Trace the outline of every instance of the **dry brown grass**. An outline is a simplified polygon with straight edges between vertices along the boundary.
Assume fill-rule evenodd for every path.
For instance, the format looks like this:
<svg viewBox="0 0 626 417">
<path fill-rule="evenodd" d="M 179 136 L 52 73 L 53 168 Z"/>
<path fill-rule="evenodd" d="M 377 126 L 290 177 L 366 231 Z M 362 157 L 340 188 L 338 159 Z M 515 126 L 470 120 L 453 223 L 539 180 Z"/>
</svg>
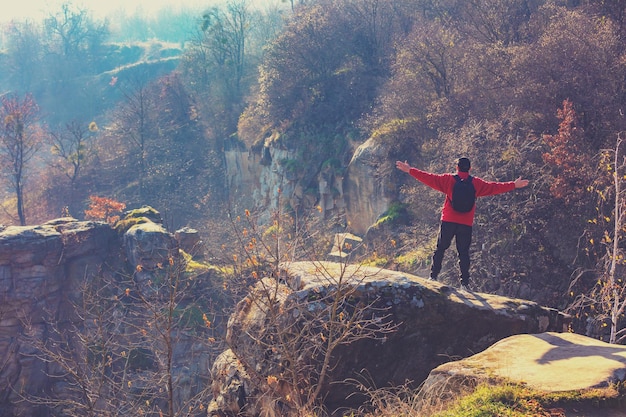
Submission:
<svg viewBox="0 0 626 417">
<path fill-rule="evenodd" d="M 477 386 L 477 381 L 473 378 L 465 378 L 461 379 L 441 376 L 440 378 L 435 377 L 429 379 L 427 384 L 423 384 L 417 389 L 409 382 L 399 386 L 387 388 L 369 388 L 362 384 L 358 384 L 359 390 L 365 393 L 369 398 L 368 404 L 361 408 L 358 413 L 354 414 L 363 417 L 409 417 L 418 416 L 423 417 L 430 416 L 443 411 L 450 407 L 458 397 L 471 392 Z"/>
</svg>

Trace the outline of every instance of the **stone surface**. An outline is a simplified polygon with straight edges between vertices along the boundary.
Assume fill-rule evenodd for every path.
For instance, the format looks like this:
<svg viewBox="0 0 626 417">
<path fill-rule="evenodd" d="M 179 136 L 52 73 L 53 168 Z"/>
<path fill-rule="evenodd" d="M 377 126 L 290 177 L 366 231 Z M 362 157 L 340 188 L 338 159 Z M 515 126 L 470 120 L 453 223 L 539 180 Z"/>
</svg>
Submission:
<svg viewBox="0 0 626 417">
<path fill-rule="evenodd" d="M 339 262 L 344 262 L 352 256 L 357 255 L 362 255 L 364 251 L 363 248 L 363 240 L 358 236 L 348 233 L 336 233 L 334 237 L 332 246 L 329 255 L 328 253 L 329 260 L 335 260 Z"/>
<path fill-rule="evenodd" d="M 198 230 L 188 227 L 183 227 L 175 232 L 174 235 L 175 238 L 178 243 L 179 247 L 187 253 L 195 257 L 202 257 L 202 241 L 199 234 Z"/>
<path fill-rule="evenodd" d="M 77 298 L 81 288 L 78 284 L 96 273 L 111 251 L 111 247 L 119 246 L 116 233 L 107 224 L 94 222 L 82 222 L 68 217 L 35 226 L 9 226 L 0 232 L 0 359 L 0 416 L 32 415 L 33 405 L 23 400 L 22 395 L 42 395 L 49 387 L 49 366 L 35 357 L 33 347 L 28 343 L 29 338 L 44 339 L 50 332 L 49 324 L 51 316 L 62 322 L 72 318 L 72 302 Z"/>
<path fill-rule="evenodd" d="M 261 222 L 268 222 L 271 218 L 271 213 L 285 203 L 294 209 L 303 209 L 311 210 L 316 206 L 323 218 L 339 217 L 345 215 L 347 221 L 343 226 L 356 235 L 363 236 L 376 219 L 387 210 L 393 198 L 386 192 L 393 189 L 376 171 L 380 161 L 388 159 L 388 151 L 381 144 L 368 140 L 357 148 L 351 160 L 346 164 L 337 160 L 335 166 L 322 160 L 316 161 L 317 155 L 307 155 L 307 162 L 311 167 L 320 166 L 318 172 L 302 169 L 299 165 L 297 170 L 286 169 L 284 161 L 294 161 L 299 164 L 297 152 L 284 148 L 279 137 L 272 136 L 266 139 L 261 155 L 249 151 L 231 150 L 225 152 L 228 187 L 235 198 L 239 207 L 254 209 L 260 212 Z M 315 183 L 317 187 L 310 187 Z"/>
<path fill-rule="evenodd" d="M 381 144 L 372 139 L 369 139 L 357 148 L 348 166 L 345 189 L 347 208 L 346 212 L 351 231 L 357 235 L 364 236 L 369 227 L 387 210 L 393 198 L 385 192 L 394 188 L 385 182 L 390 178 L 381 177 L 376 171 L 379 162 L 388 158 L 388 150 Z"/>
<path fill-rule="evenodd" d="M 172 235 L 168 233 L 162 225 L 151 222 L 147 222 L 132 226 L 124 235 L 124 244 L 128 260 L 133 267 L 138 266 L 151 270 L 157 268 L 157 264 L 167 261 L 168 257 L 177 247 L 177 243 Z"/>
<path fill-rule="evenodd" d="M 578 334 L 545 332 L 541 334 L 528 334 L 512 336 L 499 341 L 484 351 L 465 359 L 444 364 L 432 371 L 427 383 L 431 383 L 434 379 L 465 378 L 486 379 L 496 377 L 526 385 L 531 388 L 547 392 L 584 390 L 608 387 L 612 384 L 623 383 L 626 379 L 626 346 L 610 344 Z"/>
<path fill-rule="evenodd" d="M 297 262 L 283 265 L 280 282 L 270 278 L 261 279 L 248 296 L 239 303 L 229 322 L 227 341 L 235 356 L 251 376 L 251 380 L 264 382 L 267 378 L 278 377 L 284 402 L 289 403 L 288 395 L 300 387 L 286 386 L 290 381 L 280 379 L 294 365 L 285 362 L 298 361 L 295 369 L 315 366 L 320 357 L 307 356 L 307 340 L 299 340 L 293 346 L 296 356 L 276 345 L 277 335 L 298 340 L 304 328 L 316 337 L 324 338 L 330 323 L 323 321 L 329 316 L 338 286 L 347 297 L 336 312 L 336 317 L 347 318 L 360 314 L 362 324 L 376 328 L 375 323 L 387 322 L 395 326 L 395 331 L 382 333 L 376 330 L 367 337 L 356 337 L 351 343 L 338 346 L 334 351 L 328 367 L 330 384 L 322 384 L 321 394 L 330 410 L 343 406 L 358 406 L 363 399 L 354 394 L 355 385 L 336 383 L 362 377 L 376 387 L 402 384 L 409 380 L 417 384 L 425 380 L 432 369 L 451 360 L 470 356 L 485 349 L 499 340 L 515 334 L 565 331 L 568 317 L 555 310 L 543 307 L 533 302 L 485 294 L 464 292 L 413 275 L 371 267 L 333 263 Z M 271 303 L 278 313 L 273 319 L 267 307 Z M 248 403 L 257 401 L 247 392 Z M 311 331 L 311 322 L 320 322 Z M 262 385 L 253 388 L 263 392 Z M 315 344 L 316 340 L 310 339 L 309 344 Z"/>
<path fill-rule="evenodd" d="M 556 409 L 558 413 L 553 415 L 573 417 L 626 417 L 626 409 L 615 387 L 622 386 L 626 379 L 626 346 L 610 344 L 578 334 L 546 332 L 547 333 L 515 335 L 499 341 L 487 349 L 470 357 L 446 363 L 434 369 L 423 384 L 423 392 L 438 393 L 438 400 L 454 399 L 470 392 L 480 383 L 492 384 L 517 383 L 544 393 L 579 392 L 584 400 L 577 400 L 570 403 L 564 402 Z"/>
<path fill-rule="evenodd" d="M 68 391 L 67 381 L 49 376 L 66 374 L 66 370 L 53 361 L 44 361 L 37 349 L 43 343 L 54 346 L 58 330 L 74 335 L 77 328 L 88 341 L 91 322 L 83 323 L 81 319 L 90 306 L 83 307 L 83 301 L 99 301 L 83 298 L 85 287 L 90 283 L 102 283 L 107 288 L 89 288 L 95 292 L 114 295 L 106 300 L 124 298 L 123 306 L 127 307 L 132 303 L 137 307 L 130 316 L 124 308 L 107 311 L 115 328 L 106 340 L 126 341 L 149 358 L 159 348 L 158 333 L 144 341 L 138 339 L 136 329 L 145 327 L 151 312 L 142 313 L 142 299 L 129 297 L 130 291 L 142 290 L 147 302 L 163 302 L 156 292 L 146 291 L 155 287 L 154 283 L 162 281 L 166 270 L 179 271 L 182 262 L 175 237 L 164 228 L 158 211 L 145 207 L 128 214 L 142 219 L 140 223 L 126 222 L 133 225 L 122 236 L 107 223 L 84 221 L 68 218 L 57 219 L 41 225 L 0 228 L 0 417 L 25 416 L 48 417 L 51 413 L 50 406 L 33 404 L 33 398 L 64 398 Z M 214 356 L 213 351 L 204 340 L 186 329 L 173 329 L 170 334 L 175 343 L 172 350 L 172 373 L 176 383 L 173 399 L 182 405 L 209 385 L 209 370 Z M 204 287 L 195 287 L 176 298 L 183 305 L 188 305 L 210 292 Z M 79 343 L 72 347 L 79 361 L 84 357 L 84 346 Z M 140 382 L 143 364 L 131 369 L 138 374 L 133 382 Z M 148 367 L 158 367 L 154 360 Z M 124 280 L 121 288 L 115 285 Z"/>
<path fill-rule="evenodd" d="M 215 361 L 212 368 L 212 377 L 211 389 L 213 393 L 213 399 L 208 408 L 208 415 L 224 416 L 231 415 L 235 415 L 246 405 L 246 396 L 253 391 L 253 385 L 248 374 L 231 350 L 227 349 L 218 356 Z"/>
</svg>

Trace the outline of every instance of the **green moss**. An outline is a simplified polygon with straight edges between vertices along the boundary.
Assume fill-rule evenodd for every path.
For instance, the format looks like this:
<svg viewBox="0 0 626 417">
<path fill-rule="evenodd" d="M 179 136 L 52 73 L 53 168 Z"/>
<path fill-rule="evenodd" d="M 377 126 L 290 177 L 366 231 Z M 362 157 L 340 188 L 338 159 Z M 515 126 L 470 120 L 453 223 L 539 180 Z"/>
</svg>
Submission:
<svg viewBox="0 0 626 417">
<path fill-rule="evenodd" d="M 366 266 L 385 267 L 389 262 L 388 258 L 384 257 L 376 257 L 370 259 L 364 263 Z"/>
<path fill-rule="evenodd" d="M 185 262 L 185 272 L 189 274 L 197 274 L 205 272 L 211 269 L 218 269 L 211 264 L 204 262 L 198 261 L 193 259 L 193 256 L 182 250 L 179 250 L 179 252 L 183 258 Z"/>
<path fill-rule="evenodd" d="M 613 387 L 609 389 L 547 393 L 533 390 L 525 386 L 511 383 L 506 383 L 499 385 L 483 384 L 478 386 L 472 393 L 461 398 L 445 411 L 434 414 L 432 417 L 454 417 L 458 416 L 471 417 L 505 416 L 510 417 L 540 416 L 549 415 L 552 408 L 578 405 L 583 402 L 597 404 L 611 400 L 617 401 L 616 398 L 620 396 L 618 387 Z"/>
<path fill-rule="evenodd" d="M 127 217 L 121 220 L 120 220 L 114 225 L 114 229 L 118 232 L 118 234 L 122 235 L 128 231 L 132 227 L 135 225 L 150 222 L 149 218 L 141 217 Z"/>
<path fill-rule="evenodd" d="M 422 245 L 408 252 L 403 253 L 397 256 L 395 260 L 397 263 L 406 267 L 412 267 L 423 264 L 427 264 L 430 262 L 434 249 L 434 245 Z"/>
<path fill-rule="evenodd" d="M 232 276 L 235 274 L 236 270 L 233 266 L 221 266 L 223 267 L 218 267 L 217 270 L 221 273 L 226 276 Z"/>
<path fill-rule="evenodd" d="M 282 230 L 280 226 L 276 225 L 271 225 L 273 226 L 269 226 L 264 232 L 263 235 L 263 239 L 271 239 L 271 241 L 273 241 L 277 239 L 280 234 Z"/>
<path fill-rule="evenodd" d="M 411 251 L 411 252 L 400 255 L 396 258 L 396 262 L 401 265 L 405 268 L 411 268 L 415 267 L 428 259 L 424 257 L 416 251 Z"/>
<path fill-rule="evenodd" d="M 159 212 L 150 206 L 143 206 L 143 207 L 126 212 L 124 218 L 120 220 L 114 225 L 114 229 L 120 234 L 124 234 L 133 226 L 139 224 L 143 224 L 148 222 L 152 222 L 156 224 L 161 224 L 161 217 Z"/>
<path fill-rule="evenodd" d="M 376 129 L 372 132 L 371 137 L 374 139 L 382 137 L 392 137 L 400 132 L 404 131 L 416 119 L 394 119 L 382 125 Z"/>
<path fill-rule="evenodd" d="M 393 202 L 389 207 L 378 219 L 375 224 L 377 226 L 387 223 L 391 224 L 399 222 L 405 222 L 407 215 L 407 205 L 399 202 Z"/>
<path fill-rule="evenodd" d="M 143 207 L 136 209 L 131 210 L 125 213 L 124 219 L 139 218 L 145 218 L 156 223 L 161 224 L 161 216 L 159 212 L 155 209 L 149 206 L 143 206 Z"/>
<path fill-rule="evenodd" d="M 286 172 L 290 173 L 294 173 L 298 171 L 302 165 L 303 164 L 299 161 L 295 159 L 280 159 L 279 164 L 285 171 Z"/>
</svg>

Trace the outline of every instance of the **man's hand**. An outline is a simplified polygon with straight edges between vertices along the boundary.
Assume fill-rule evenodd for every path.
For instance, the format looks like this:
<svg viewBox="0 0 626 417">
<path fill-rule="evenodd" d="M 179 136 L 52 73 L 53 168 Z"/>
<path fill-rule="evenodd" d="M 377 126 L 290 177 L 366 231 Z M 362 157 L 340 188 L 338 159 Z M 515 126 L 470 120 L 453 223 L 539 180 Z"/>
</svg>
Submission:
<svg viewBox="0 0 626 417">
<path fill-rule="evenodd" d="M 524 179 L 523 180 L 521 176 L 514 181 L 515 185 L 515 188 L 522 188 L 526 187 L 529 183 L 529 181 Z"/>
<path fill-rule="evenodd" d="M 411 167 L 406 161 L 404 162 L 400 161 L 396 161 L 396 167 L 400 170 L 406 173 L 407 173 L 410 171 Z"/>
</svg>

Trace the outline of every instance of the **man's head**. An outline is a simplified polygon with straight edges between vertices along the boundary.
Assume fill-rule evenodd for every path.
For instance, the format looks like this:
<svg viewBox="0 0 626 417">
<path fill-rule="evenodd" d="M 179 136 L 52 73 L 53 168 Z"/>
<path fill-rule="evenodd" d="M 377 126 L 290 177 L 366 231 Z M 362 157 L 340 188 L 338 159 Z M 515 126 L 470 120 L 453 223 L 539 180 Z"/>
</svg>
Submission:
<svg viewBox="0 0 626 417">
<path fill-rule="evenodd" d="M 458 159 L 457 163 L 457 167 L 460 172 L 469 172 L 471 165 L 470 160 L 467 158 L 463 157 Z"/>
</svg>

